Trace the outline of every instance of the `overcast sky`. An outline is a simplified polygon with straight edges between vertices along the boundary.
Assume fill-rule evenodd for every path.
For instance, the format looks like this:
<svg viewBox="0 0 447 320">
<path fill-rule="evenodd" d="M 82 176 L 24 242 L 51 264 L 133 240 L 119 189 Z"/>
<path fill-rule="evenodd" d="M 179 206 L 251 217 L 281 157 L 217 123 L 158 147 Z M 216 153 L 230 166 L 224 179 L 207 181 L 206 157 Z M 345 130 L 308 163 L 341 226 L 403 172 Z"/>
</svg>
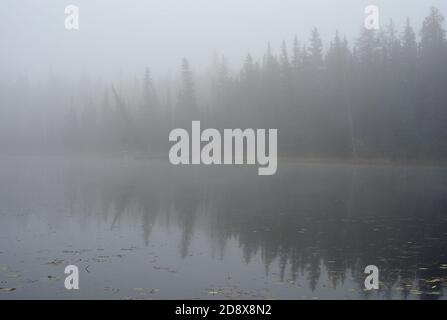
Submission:
<svg viewBox="0 0 447 320">
<path fill-rule="evenodd" d="M 350 38 L 357 35 L 365 17 L 364 8 L 371 3 L 377 5 L 380 9 L 382 24 L 392 17 L 400 28 L 409 15 L 414 27 L 419 30 L 423 17 L 428 13 L 430 6 L 435 5 L 447 16 L 447 0 L 378 0 L 374 1 L 352 0 L 138 0 L 2 0 L 0 14 L 0 73 L 13 75 L 28 74 L 33 78 L 47 75 L 50 70 L 65 75 L 77 75 L 81 72 L 107 77 L 122 73 L 129 75 L 141 75 L 143 67 L 148 66 L 157 74 L 177 73 L 182 56 L 188 57 L 197 70 L 210 63 L 213 52 L 223 53 L 228 59 L 230 66 L 237 67 L 248 52 L 258 56 L 262 55 L 269 40 L 276 51 L 284 38 L 290 45 L 295 33 L 302 40 L 307 40 L 313 26 L 318 26 L 326 42 L 336 29 Z M 70 3 L 80 8 L 80 31 L 70 31 L 64 29 L 64 7 Z"/>
</svg>

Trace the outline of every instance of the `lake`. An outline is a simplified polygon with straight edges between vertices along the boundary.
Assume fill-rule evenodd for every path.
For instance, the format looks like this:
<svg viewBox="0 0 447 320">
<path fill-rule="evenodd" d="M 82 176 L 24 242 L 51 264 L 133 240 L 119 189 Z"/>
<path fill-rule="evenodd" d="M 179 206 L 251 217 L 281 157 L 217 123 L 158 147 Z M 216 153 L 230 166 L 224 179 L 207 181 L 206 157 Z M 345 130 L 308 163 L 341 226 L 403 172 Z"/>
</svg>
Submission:
<svg viewBox="0 0 447 320">
<path fill-rule="evenodd" d="M 0 289 L 0 299 L 36 298 L 81 299 L 445 299 L 447 280 L 447 167 L 295 163 L 280 161 L 275 176 L 257 176 L 257 166 L 196 166 L 174 167 L 167 161 L 124 158 L 78 158 L 26 156 L 2 156 L 0 160 Z M 364 290 L 365 270 L 366 265 L 376 265 L 380 271 L 380 290 Z M 79 290 L 66 290 L 64 286 L 66 265 L 77 265 L 80 275 Z"/>
</svg>

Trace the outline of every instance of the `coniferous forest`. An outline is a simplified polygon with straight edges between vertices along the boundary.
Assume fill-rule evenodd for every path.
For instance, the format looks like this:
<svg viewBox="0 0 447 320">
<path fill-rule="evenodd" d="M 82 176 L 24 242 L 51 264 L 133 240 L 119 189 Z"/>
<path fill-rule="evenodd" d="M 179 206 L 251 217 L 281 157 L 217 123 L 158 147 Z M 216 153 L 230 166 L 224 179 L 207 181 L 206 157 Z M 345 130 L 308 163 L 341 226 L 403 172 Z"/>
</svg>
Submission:
<svg viewBox="0 0 447 320">
<path fill-rule="evenodd" d="M 397 26 L 391 21 L 382 25 L 380 31 L 361 28 L 357 39 L 348 39 L 336 31 L 330 43 L 323 43 L 318 28 L 314 28 L 307 39 L 289 39 L 278 46 L 268 43 L 265 54 L 259 58 L 248 53 L 239 71 L 229 68 L 224 55 L 216 55 L 213 64 L 205 74 L 197 74 L 192 63 L 185 58 L 180 64 L 177 80 L 155 81 L 149 67 L 134 79 L 100 82 L 87 77 L 77 86 L 68 86 L 58 74 L 50 73 L 48 83 L 34 86 L 24 77 L 10 81 L 4 80 L 0 87 L 0 151 L 7 152 L 104 153 L 142 153 L 150 155 L 164 154 L 169 150 L 168 135 L 173 128 L 182 127 L 189 128 L 192 120 L 201 120 L 202 127 L 225 128 L 278 128 L 278 155 L 285 157 L 325 158 L 336 159 L 382 159 L 400 161 L 442 161 L 447 159 L 447 44 L 443 15 L 437 8 L 431 8 L 421 27 L 413 27 L 409 18 L 404 26 Z"/>
<path fill-rule="evenodd" d="M 447 300 L 447 26 L 443 14 L 447 14 L 447 1 L 433 0 L 440 9 L 416 2 L 379 0 L 365 8 L 362 1 L 246 0 L 143 1 L 77 0 L 74 5 L 56 4 L 52 1 L 5 1 L 0 19 L 0 191 L 0 300 L 93 299 L 153 300 L 171 319 L 175 306 L 215 307 L 207 316 L 220 316 L 221 306 L 235 306 L 229 317 L 244 316 L 236 307 L 270 305 L 270 300 L 356 300 L 395 299 Z M 157 301 L 164 299 L 173 301 L 171 307 Z M 179 318 L 198 315 L 179 312 Z M 302 311 L 289 304 L 294 315 Z"/>
</svg>

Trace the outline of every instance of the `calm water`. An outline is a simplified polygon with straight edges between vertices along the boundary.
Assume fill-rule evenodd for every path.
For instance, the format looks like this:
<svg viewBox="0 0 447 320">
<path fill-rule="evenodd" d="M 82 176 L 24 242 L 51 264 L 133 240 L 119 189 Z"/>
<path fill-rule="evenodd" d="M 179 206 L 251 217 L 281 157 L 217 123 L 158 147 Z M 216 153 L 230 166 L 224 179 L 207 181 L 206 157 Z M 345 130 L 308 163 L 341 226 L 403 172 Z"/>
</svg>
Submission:
<svg viewBox="0 0 447 320">
<path fill-rule="evenodd" d="M 432 167 L 365 166 L 280 163 L 277 176 L 258 177 L 256 167 L 173 167 L 164 162 L 126 159 L 68 159 L 60 157 L 1 157 L 0 162 L 0 289 L 0 299 L 40 298 L 185 299 L 323 299 L 445 299 L 447 280 L 447 169 Z M 380 268 L 380 291 L 364 292 L 364 267 L 371 263 Z M 64 290 L 64 267 L 70 264 L 78 265 L 80 272 L 80 291 Z"/>
</svg>

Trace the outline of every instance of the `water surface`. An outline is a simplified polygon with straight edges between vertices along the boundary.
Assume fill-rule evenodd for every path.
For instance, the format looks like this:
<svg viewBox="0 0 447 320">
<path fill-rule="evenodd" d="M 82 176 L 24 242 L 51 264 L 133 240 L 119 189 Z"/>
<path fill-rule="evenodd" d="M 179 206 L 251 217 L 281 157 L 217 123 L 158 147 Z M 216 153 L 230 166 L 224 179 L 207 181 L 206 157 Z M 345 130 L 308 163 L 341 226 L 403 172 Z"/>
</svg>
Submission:
<svg viewBox="0 0 447 320">
<path fill-rule="evenodd" d="M 0 299 L 34 298 L 97 299 L 444 299 L 447 280 L 447 169 L 440 167 L 409 167 L 389 166 L 280 163 L 276 176 L 258 176 L 256 167 L 205 167 L 201 166 L 173 167 L 165 161 L 103 158 L 77 159 L 58 157 L 0 157 L 0 289 Z M 364 291 L 364 268 L 372 263 L 380 268 L 380 291 Z M 64 289 L 64 267 L 70 264 L 78 266 L 80 273 L 80 291 Z"/>
</svg>

